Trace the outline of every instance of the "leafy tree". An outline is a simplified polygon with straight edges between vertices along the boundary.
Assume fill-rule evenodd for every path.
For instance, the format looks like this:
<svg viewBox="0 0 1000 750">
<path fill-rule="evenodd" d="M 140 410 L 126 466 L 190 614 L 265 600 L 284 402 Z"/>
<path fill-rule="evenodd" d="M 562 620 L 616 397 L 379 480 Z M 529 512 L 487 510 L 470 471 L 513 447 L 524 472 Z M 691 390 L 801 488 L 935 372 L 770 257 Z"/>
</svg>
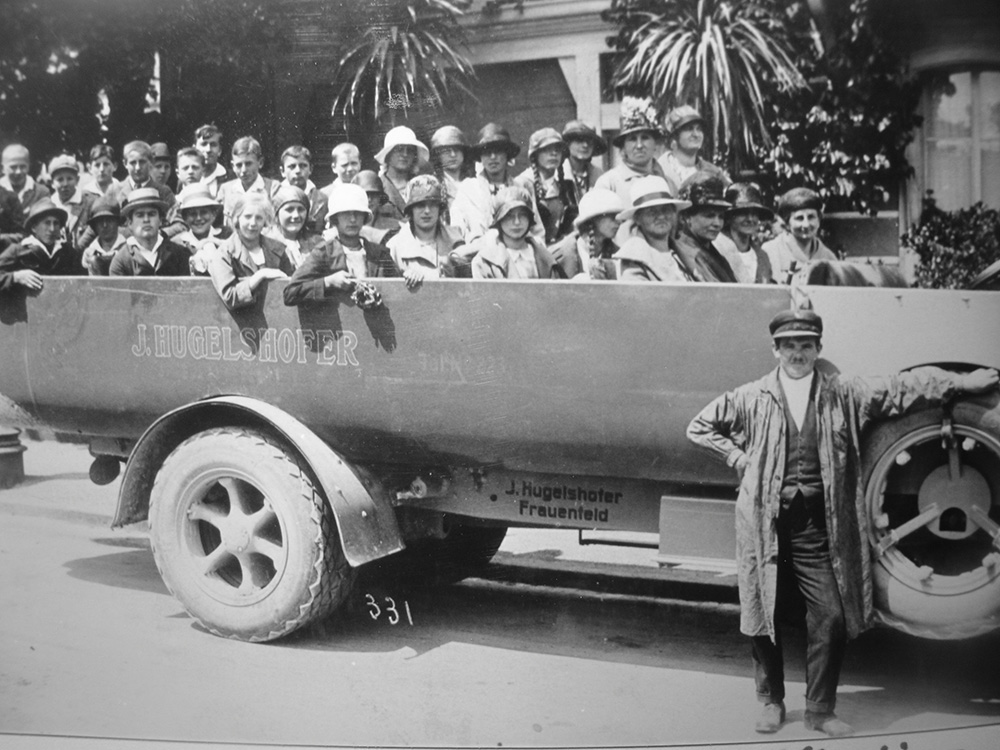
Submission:
<svg viewBox="0 0 1000 750">
<path fill-rule="evenodd" d="M 616 76 L 619 87 L 637 94 L 651 92 L 657 106 L 664 111 L 680 104 L 693 104 L 711 124 L 711 135 L 717 151 L 728 152 L 736 167 L 752 162 L 757 153 L 771 144 L 769 101 L 776 92 L 798 90 L 806 84 L 794 63 L 784 21 L 777 4 L 763 0 L 614 0 L 605 18 L 620 27 L 614 44 L 626 54 Z"/>
<path fill-rule="evenodd" d="M 916 281 L 918 286 L 930 288 L 968 288 L 975 277 L 991 264 L 1000 260 L 1000 212 L 979 202 L 970 207 L 947 213 L 937 208 L 931 191 L 928 191 L 920 221 L 901 238 L 902 245 L 915 251 L 920 261 L 916 269 Z"/>
<path fill-rule="evenodd" d="M 411 108 L 439 108 L 455 94 L 472 95 L 468 84 L 475 75 L 471 62 L 459 51 L 465 40 L 457 20 L 471 3 L 467 0 L 372 0 L 362 6 L 352 5 L 351 17 L 358 42 L 345 52 L 340 61 L 340 87 L 333 104 L 333 112 L 379 121 L 386 113 L 407 115 Z"/>
<path fill-rule="evenodd" d="M 801 0 L 789 0 L 787 18 L 801 71 L 810 82 L 810 88 L 776 97 L 770 122 L 773 146 L 761 152 L 761 169 L 769 175 L 777 192 L 802 184 L 816 188 L 827 200 L 828 208 L 853 209 L 873 215 L 891 202 L 902 182 L 913 173 L 904 152 L 922 118 L 916 115 L 922 82 L 908 75 L 904 63 L 881 31 L 894 21 L 883 16 L 884 7 L 870 0 L 852 0 L 842 12 L 831 15 L 826 44 L 820 42 L 807 7 Z"/>
</svg>

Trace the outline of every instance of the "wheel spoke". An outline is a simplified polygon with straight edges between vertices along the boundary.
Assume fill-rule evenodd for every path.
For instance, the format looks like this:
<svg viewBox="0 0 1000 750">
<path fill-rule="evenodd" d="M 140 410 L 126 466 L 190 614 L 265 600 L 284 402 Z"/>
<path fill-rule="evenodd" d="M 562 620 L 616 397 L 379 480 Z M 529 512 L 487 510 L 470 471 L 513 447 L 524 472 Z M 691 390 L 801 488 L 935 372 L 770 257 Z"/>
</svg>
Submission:
<svg viewBox="0 0 1000 750">
<path fill-rule="evenodd" d="M 978 505 L 973 505 L 968 512 L 968 516 L 984 531 L 991 537 L 993 546 L 1000 551 L 1000 526 L 990 518 L 986 512 L 981 509 Z"/>
<path fill-rule="evenodd" d="M 230 501 L 230 517 L 247 515 L 248 497 L 244 484 L 240 481 L 232 477 L 225 477 L 218 480 L 218 483 L 227 491 Z"/>
<path fill-rule="evenodd" d="M 280 545 L 263 538 L 255 537 L 253 540 L 249 551 L 256 552 L 269 558 L 276 567 L 284 555 L 284 548 Z"/>
<path fill-rule="evenodd" d="M 254 564 L 253 556 L 248 554 L 241 554 L 237 558 L 241 567 L 242 579 L 237 591 L 242 595 L 247 595 L 254 594 L 265 586 L 269 580 L 263 573 L 260 566 Z"/>
<path fill-rule="evenodd" d="M 190 521 L 204 521 L 219 529 L 225 519 L 225 515 L 213 507 L 198 503 L 190 506 L 187 511 L 187 516 Z"/>
<path fill-rule="evenodd" d="M 886 536 L 879 540 L 878 546 L 879 554 L 884 555 L 889 549 L 897 544 L 905 537 L 930 523 L 940 516 L 943 510 L 935 503 L 928 506 L 923 512 L 889 532 Z"/>
<path fill-rule="evenodd" d="M 202 574 L 207 577 L 214 574 L 228 562 L 230 555 L 224 546 L 220 545 L 213 550 L 203 558 L 201 562 Z"/>
</svg>

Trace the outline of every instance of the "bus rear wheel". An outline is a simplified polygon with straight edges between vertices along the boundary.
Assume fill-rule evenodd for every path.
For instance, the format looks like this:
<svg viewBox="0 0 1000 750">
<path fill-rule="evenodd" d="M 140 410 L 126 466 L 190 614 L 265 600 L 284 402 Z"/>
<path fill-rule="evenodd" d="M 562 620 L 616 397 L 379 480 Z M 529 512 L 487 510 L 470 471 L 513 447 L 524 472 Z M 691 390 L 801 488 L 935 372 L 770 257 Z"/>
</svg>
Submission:
<svg viewBox="0 0 1000 750">
<path fill-rule="evenodd" d="M 1000 400 L 995 395 L 957 403 L 950 411 L 938 409 L 922 412 L 877 426 L 867 442 L 865 480 L 870 542 L 873 549 L 873 590 L 877 615 L 883 623 L 920 637 L 947 639 L 972 637 L 1000 627 Z"/>
</svg>

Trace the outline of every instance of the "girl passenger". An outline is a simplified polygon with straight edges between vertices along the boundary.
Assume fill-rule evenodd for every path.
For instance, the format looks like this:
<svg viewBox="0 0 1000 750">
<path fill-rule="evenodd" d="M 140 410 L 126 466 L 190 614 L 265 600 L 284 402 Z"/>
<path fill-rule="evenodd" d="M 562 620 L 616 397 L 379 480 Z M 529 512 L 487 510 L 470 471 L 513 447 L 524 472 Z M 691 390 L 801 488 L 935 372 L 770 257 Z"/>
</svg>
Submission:
<svg viewBox="0 0 1000 750">
<path fill-rule="evenodd" d="M 575 186 L 572 180 L 564 172 L 563 163 L 569 154 L 567 146 L 558 132 L 552 128 L 543 128 L 531 134 L 528 151 L 530 166 L 517 177 L 518 182 L 527 188 L 533 195 L 535 208 L 544 228 L 544 242 L 549 245 L 563 238 L 572 231 L 574 220 L 578 212 Z"/>
<path fill-rule="evenodd" d="M 497 197 L 492 226 L 469 248 L 477 250 L 472 262 L 472 277 L 479 279 L 503 279 L 520 280 L 565 278 L 564 271 L 538 239 L 530 234 L 535 220 L 531 195 L 521 187 L 511 186 L 503 190 Z"/>
<path fill-rule="evenodd" d="M 268 197 L 259 193 L 248 193 L 233 197 L 232 216 L 235 230 L 210 257 L 208 270 L 219 296 L 231 310 L 251 305 L 258 301 L 268 280 L 288 277 L 293 271 L 292 263 L 286 253 L 284 243 L 263 235 L 265 228 L 274 222 L 274 210 Z"/>
<path fill-rule="evenodd" d="M 446 207 L 446 201 L 440 181 L 432 175 L 420 175 L 410 180 L 407 186 L 405 212 L 409 222 L 402 225 L 400 231 L 386 243 L 394 262 L 402 272 L 408 288 L 414 288 L 427 278 L 433 279 L 452 276 L 454 272 L 448 256 L 456 246 L 464 244 L 457 232 L 446 225 L 443 218 Z"/>
<path fill-rule="evenodd" d="M 618 214 L 625 210 L 625 204 L 617 194 L 607 189 L 593 188 L 584 195 L 579 204 L 579 215 L 574 223 L 577 230 L 549 249 L 569 278 L 580 280 L 617 280 L 617 265 L 612 258 L 619 248 L 614 240 L 621 223 L 617 218 Z"/>
</svg>

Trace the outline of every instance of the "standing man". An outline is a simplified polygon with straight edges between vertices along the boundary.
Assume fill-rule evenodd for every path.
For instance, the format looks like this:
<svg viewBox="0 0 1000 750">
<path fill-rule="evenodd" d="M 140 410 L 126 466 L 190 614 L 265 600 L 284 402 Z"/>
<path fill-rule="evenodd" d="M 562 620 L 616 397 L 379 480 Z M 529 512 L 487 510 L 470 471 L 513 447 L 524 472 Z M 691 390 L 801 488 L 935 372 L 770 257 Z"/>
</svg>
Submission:
<svg viewBox="0 0 1000 750">
<path fill-rule="evenodd" d="M 222 151 L 221 147 L 222 133 L 214 124 L 207 124 L 198 128 L 195 133 L 195 146 L 204 158 L 204 173 L 202 180 L 209 188 L 209 192 L 213 198 L 217 198 L 220 186 L 227 181 L 228 176 L 227 169 L 218 161 Z"/>
<path fill-rule="evenodd" d="M 36 182 L 29 174 L 30 164 L 30 154 L 27 148 L 20 144 L 11 144 L 4 148 L 0 157 L 3 169 L 3 175 L 0 179 L 0 187 L 14 193 L 19 201 L 23 213 L 21 219 L 26 219 L 33 204 L 50 196 L 50 190 L 45 186 Z"/>
<path fill-rule="evenodd" d="M 658 162 L 671 189 L 677 194 L 684 182 L 698 172 L 706 172 L 721 179 L 726 187 L 730 181 L 724 171 L 701 157 L 700 152 L 704 144 L 704 121 L 699 112 L 689 105 L 684 105 L 671 110 L 666 121 L 666 132 L 669 149 L 659 158 Z"/>
<path fill-rule="evenodd" d="M 777 368 L 760 380 L 742 386 L 715 399 L 691 421 L 686 434 L 692 442 L 714 453 L 739 472 L 740 486 L 736 506 L 736 537 L 742 632 L 751 637 L 757 695 L 765 707 L 755 729 L 762 733 L 775 733 L 785 720 L 783 655 L 776 622 L 789 611 L 796 589 L 805 603 L 807 640 L 805 726 L 833 737 L 851 734 L 852 728 L 835 715 L 836 694 L 846 641 L 872 625 L 871 566 L 865 531 L 858 520 L 864 516 L 864 489 L 861 485 L 860 446 L 854 442 L 871 420 L 891 417 L 946 400 L 958 394 L 983 392 L 998 387 L 998 371 L 982 369 L 961 376 L 928 366 L 885 378 L 846 378 L 816 371 L 823 329 L 822 318 L 808 309 L 776 314 L 769 326 Z"/>
</svg>

